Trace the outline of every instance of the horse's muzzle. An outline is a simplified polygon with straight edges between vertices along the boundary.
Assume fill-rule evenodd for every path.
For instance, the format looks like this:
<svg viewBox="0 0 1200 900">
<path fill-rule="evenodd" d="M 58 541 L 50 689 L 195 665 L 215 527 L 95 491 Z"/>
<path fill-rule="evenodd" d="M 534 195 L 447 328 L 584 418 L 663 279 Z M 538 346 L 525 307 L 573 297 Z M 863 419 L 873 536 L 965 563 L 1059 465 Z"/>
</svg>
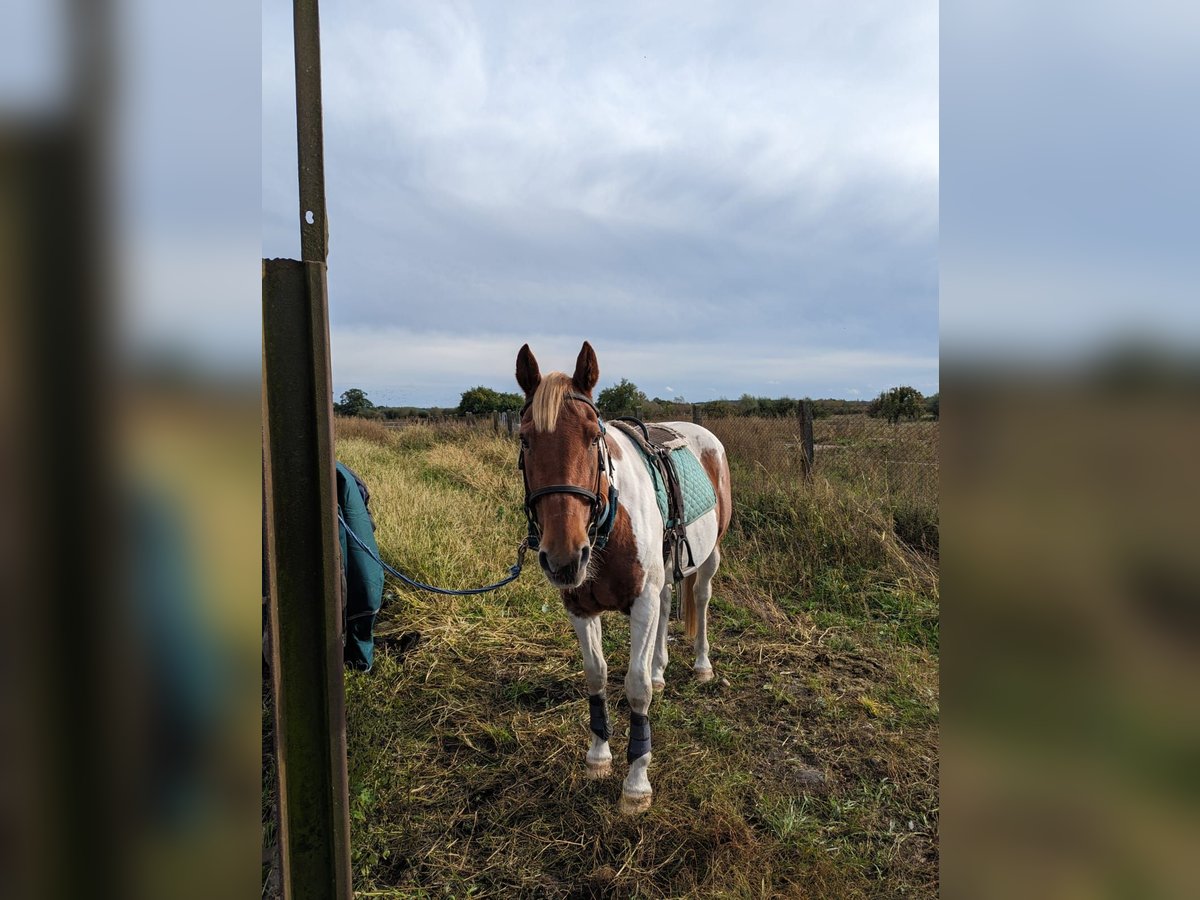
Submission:
<svg viewBox="0 0 1200 900">
<path fill-rule="evenodd" d="M 564 557 L 551 554 L 545 549 L 539 551 L 538 558 L 540 566 L 553 586 L 562 589 L 578 588 L 585 578 L 591 551 L 590 545 L 585 544 L 574 553 Z"/>
</svg>

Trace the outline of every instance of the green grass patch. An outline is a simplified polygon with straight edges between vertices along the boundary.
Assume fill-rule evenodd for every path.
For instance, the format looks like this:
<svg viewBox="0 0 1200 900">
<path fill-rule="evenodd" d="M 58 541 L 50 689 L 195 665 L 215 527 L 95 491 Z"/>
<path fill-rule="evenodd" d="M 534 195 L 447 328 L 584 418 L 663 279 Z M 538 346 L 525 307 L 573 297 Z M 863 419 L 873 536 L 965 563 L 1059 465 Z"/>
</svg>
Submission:
<svg viewBox="0 0 1200 900">
<path fill-rule="evenodd" d="M 472 598 L 431 597 L 390 584 L 378 631 L 420 631 L 421 645 L 401 658 L 390 645 L 379 645 L 372 673 L 347 673 L 345 689 L 355 890 L 379 897 L 932 897 L 937 895 L 937 569 L 925 530 L 930 522 L 846 481 L 793 478 L 794 453 L 777 470 L 760 447 L 780 439 L 765 423 L 759 436 L 726 442 L 733 454 L 735 522 L 726 539 L 709 615 L 709 636 L 717 680 L 699 685 L 680 625 L 673 622 L 666 690 L 652 704 L 654 806 L 643 816 L 627 819 L 616 812 L 629 722 L 622 686 L 629 654 L 628 620 L 616 614 L 603 619 L 615 777 L 594 782 L 584 776 L 588 713 L 579 649 L 558 595 L 533 571 L 495 594 Z M 360 427 L 339 422 L 338 456 L 367 480 L 383 556 L 416 577 L 441 585 L 475 586 L 502 576 L 524 531 L 515 442 L 487 431 Z M 268 706 L 264 699 L 263 843 L 274 840 Z M 923 433 L 913 427 L 881 439 L 916 443 Z M 852 440 L 837 421 L 828 420 L 832 440 Z"/>
</svg>

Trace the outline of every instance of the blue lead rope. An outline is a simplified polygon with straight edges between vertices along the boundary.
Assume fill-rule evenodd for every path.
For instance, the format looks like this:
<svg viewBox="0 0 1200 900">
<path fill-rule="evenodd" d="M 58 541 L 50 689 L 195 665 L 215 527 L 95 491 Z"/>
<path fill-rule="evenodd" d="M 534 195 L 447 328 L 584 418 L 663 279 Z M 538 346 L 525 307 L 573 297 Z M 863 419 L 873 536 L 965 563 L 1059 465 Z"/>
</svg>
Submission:
<svg viewBox="0 0 1200 900">
<path fill-rule="evenodd" d="M 414 588 L 439 594 L 457 596 L 481 594 L 493 591 L 512 582 L 521 574 L 524 557 L 527 547 L 527 541 L 522 541 L 517 547 L 517 562 L 509 568 L 509 576 L 496 583 L 477 588 L 458 590 L 441 588 L 422 583 L 411 578 L 384 562 L 379 555 L 362 541 L 347 524 L 339 508 L 338 515 L 339 522 L 349 536 L 385 570 L 403 583 Z"/>
</svg>

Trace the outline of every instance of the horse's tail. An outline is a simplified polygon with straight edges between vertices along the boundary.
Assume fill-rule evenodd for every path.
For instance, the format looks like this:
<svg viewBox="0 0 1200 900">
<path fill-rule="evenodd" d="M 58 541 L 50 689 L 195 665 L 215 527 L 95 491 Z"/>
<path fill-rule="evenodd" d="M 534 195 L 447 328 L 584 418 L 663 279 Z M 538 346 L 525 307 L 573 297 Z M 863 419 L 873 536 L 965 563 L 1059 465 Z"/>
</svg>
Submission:
<svg viewBox="0 0 1200 900">
<path fill-rule="evenodd" d="M 686 637 L 690 640 L 696 639 L 698 628 L 696 603 L 694 593 L 697 577 L 697 573 L 693 573 L 685 577 L 682 583 L 682 609 L 685 627 Z"/>
</svg>

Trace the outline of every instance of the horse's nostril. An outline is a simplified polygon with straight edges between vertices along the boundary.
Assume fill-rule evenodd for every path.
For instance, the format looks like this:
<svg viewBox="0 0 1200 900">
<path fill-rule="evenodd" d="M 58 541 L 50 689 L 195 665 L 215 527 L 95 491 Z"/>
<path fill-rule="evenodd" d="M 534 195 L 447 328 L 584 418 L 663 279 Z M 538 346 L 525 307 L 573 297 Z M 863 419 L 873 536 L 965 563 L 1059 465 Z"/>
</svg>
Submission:
<svg viewBox="0 0 1200 900">
<path fill-rule="evenodd" d="M 579 563 L 580 567 L 586 567 L 587 564 L 590 557 L 590 546 L 584 545 L 581 549 L 579 555 Z"/>
<path fill-rule="evenodd" d="M 585 548 L 574 557 L 562 562 L 558 562 L 545 551 L 539 551 L 538 557 L 539 563 L 544 571 L 549 575 L 561 580 L 573 580 L 581 569 L 586 567 L 591 548 Z"/>
</svg>

